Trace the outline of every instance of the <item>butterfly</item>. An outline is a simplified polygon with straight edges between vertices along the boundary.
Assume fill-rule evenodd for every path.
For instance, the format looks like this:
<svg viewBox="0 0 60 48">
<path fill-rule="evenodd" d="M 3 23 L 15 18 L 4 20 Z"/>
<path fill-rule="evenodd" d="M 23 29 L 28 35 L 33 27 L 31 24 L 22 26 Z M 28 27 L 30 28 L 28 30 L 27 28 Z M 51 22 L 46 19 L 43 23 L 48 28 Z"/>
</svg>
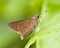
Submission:
<svg viewBox="0 0 60 48">
<path fill-rule="evenodd" d="M 27 36 L 34 31 L 34 30 L 37 26 L 38 24 L 38 20 L 40 15 L 38 14 L 37 14 L 32 17 L 32 18 L 24 20 L 15 21 L 8 24 L 9 27 L 14 30 L 18 32 L 16 33 L 19 33 L 21 37 L 22 40 L 25 36 Z"/>
</svg>

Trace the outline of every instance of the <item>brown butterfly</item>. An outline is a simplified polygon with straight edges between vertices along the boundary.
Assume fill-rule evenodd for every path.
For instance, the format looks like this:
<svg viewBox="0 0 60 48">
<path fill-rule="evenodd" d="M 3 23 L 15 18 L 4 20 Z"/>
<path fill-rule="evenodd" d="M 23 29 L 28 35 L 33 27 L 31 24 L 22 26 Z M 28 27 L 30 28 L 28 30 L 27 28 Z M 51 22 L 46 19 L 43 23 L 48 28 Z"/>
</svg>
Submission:
<svg viewBox="0 0 60 48">
<path fill-rule="evenodd" d="M 33 32 L 35 28 L 36 28 L 38 24 L 38 20 L 40 15 L 38 14 L 34 16 L 30 19 L 22 20 L 9 23 L 8 26 L 16 31 L 17 31 L 17 34 L 18 32 L 21 36 L 21 39 L 28 35 L 32 32 Z"/>
</svg>

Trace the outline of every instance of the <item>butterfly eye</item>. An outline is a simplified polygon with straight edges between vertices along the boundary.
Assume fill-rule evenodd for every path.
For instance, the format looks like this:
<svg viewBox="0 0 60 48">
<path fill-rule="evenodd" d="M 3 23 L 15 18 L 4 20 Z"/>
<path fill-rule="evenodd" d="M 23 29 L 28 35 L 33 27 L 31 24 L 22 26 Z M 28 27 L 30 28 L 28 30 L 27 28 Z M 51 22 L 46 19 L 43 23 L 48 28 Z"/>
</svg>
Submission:
<svg viewBox="0 0 60 48">
<path fill-rule="evenodd" d="M 39 15 L 36 17 L 39 18 Z"/>
</svg>

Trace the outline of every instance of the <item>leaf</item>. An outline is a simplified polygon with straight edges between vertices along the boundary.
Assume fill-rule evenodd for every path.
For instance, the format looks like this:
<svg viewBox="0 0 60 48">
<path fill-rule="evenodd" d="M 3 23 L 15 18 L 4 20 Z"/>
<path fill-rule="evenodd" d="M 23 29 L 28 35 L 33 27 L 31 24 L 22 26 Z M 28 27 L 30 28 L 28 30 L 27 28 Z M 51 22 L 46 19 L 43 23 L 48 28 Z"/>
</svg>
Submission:
<svg viewBox="0 0 60 48">
<path fill-rule="evenodd" d="M 45 7 L 45 10 L 46 10 L 48 11 L 44 13 L 43 12 L 45 11 L 43 10 L 41 12 L 44 14 L 41 15 L 40 22 L 41 20 L 40 25 L 40 29 L 35 35 L 34 34 L 35 38 L 36 45 L 35 43 L 36 47 L 34 48 L 60 48 L 60 36 L 59 38 L 60 34 L 60 8 L 59 10 L 60 6 L 58 3 L 59 2 L 54 2 L 57 1 L 57 0 L 54 1 L 50 0 L 49 1 L 47 0 L 48 1 L 43 3 L 47 4 L 45 6 L 43 5 Z M 27 43 L 26 48 L 29 48 L 31 45 L 32 47 L 32 43 L 29 47 L 27 47 L 29 44 L 28 43 L 30 42 Z M 33 42 L 33 40 L 30 41 Z M 44 9 L 44 8 L 41 8 L 43 9 Z M 33 38 L 34 38 L 33 36 L 32 39 Z"/>
</svg>

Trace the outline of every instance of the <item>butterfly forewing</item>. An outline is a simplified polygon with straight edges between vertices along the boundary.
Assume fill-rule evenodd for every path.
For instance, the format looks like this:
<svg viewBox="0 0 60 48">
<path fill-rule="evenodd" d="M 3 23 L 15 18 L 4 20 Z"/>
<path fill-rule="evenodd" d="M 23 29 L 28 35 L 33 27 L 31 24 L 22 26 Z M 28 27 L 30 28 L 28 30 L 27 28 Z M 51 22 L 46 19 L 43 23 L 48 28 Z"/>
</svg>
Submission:
<svg viewBox="0 0 60 48">
<path fill-rule="evenodd" d="M 33 31 L 36 26 L 37 26 L 38 22 L 39 15 L 35 15 L 37 16 L 32 17 L 32 19 L 22 20 L 9 23 L 9 27 L 20 33 L 21 36 L 24 37 L 28 35 Z"/>
<path fill-rule="evenodd" d="M 34 28 L 32 24 L 33 24 L 32 21 L 33 20 L 22 20 L 24 21 L 19 21 L 13 22 L 9 24 L 9 27 L 20 33 L 22 33 L 20 34 L 24 37 L 28 35 L 28 34 L 34 30 Z"/>
</svg>

